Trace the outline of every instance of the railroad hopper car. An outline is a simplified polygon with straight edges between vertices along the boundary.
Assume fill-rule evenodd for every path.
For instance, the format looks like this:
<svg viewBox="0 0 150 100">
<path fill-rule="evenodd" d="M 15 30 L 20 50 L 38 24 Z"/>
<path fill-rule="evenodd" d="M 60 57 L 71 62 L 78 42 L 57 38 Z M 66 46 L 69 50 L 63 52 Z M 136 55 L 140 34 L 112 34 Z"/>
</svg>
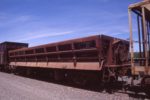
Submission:
<svg viewBox="0 0 150 100">
<path fill-rule="evenodd" d="M 128 60 L 129 46 L 129 42 L 124 40 L 119 39 L 103 35 L 95 35 L 97 36 L 93 36 L 77 39 L 69 40 L 61 42 L 54 43 L 43 45 L 27 48 L 25 48 L 14 50 L 9 51 L 9 65 L 13 68 L 22 68 L 29 69 L 31 70 L 26 72 L 30 73 L 32 69 L 43 68 L 50 69 L 53 71 L 55 79 L 58 80 L 62 79 L 63 76 L 69 76 L 73 77 L 74 75 L 81 78 L 83 76 L 83 79 L 86 79 L 86 76 L 88 76 L 88 74 L 93 73 L 98 76 L 99 76 L 104 79 L 109 79 L 109 77 L 113 75 L 116 76 L 122 74 L 123 74 L 125 69 L 129 68 Z M 87 73 L 85 74 L 83 75 L 83 73 Z"/>
<path fill-rule="evenodd" d="M 9 42 L 2 42 L 4 43 L 0 43 L 0 69 L 4 70 L 9 67 L 6 67 L 10 64 L 9 63 L 8 51 L 21 48 L 28 47 L 28 44 L 27 43 L 23 43 Z"/>
</svg>

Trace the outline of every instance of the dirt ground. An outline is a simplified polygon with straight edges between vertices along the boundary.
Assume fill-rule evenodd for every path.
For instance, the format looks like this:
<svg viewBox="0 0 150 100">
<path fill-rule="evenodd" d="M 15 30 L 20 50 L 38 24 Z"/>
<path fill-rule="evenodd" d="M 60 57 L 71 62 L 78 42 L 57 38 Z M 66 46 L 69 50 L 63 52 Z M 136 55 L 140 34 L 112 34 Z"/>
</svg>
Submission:
<svg viewBox="0 0 150 100">
<path fill-rule="evenodd" d="M 128 93 L 124 93 L 118 92 L 111 94 L 108 93 L 103 91 L 103 92 L 90 91 L 85 89 L 76 88 L 59 84 L 55 84 L 50 82 L 41 81 L 41 80 L 32 79 L 24 77 L 6 73 L 0 72 L 0 100 L 140 100 L 148 100 L 150 99 L 142 98 L 141 98 L 135 95 L 129 95 Z"/>
</svg>

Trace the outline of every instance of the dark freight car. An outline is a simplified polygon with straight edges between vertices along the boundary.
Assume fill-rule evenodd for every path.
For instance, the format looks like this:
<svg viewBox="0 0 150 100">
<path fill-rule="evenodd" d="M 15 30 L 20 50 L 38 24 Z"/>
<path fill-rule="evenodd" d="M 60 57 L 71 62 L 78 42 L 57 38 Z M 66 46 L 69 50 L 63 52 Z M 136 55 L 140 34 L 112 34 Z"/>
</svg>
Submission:
<svg viewBox="0 0 150 100">
<path fill-rule="evenodd" d="M 25 48 L 29 46 L 28 45 L 27 43 L 23 43 L 11 42 L 2 42 L 4 43 L 0 43 L 0 68 L 2 69 L 6 68 L 6 67 L 9 63 L 8 59 L 9 60 L 8 56 L 8 52 L 9 50 L 13 50 L 21 48 Z"/>
</svg>

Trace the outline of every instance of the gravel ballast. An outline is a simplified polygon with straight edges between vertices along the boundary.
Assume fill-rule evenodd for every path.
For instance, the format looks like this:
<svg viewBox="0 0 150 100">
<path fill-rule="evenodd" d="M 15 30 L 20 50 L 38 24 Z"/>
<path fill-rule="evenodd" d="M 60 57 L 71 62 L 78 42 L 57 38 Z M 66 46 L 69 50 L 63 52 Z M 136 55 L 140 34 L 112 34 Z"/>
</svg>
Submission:
<svg viewBox="0 0 150 100">
<path fill-rule="evenodd" d="M 127 100 L 132 99 L 127 95 L 129 94 L 117 93 L 112 94 L 100 92 L 95 92 L 82 89 L 75 88 L 67 86 L 65 86 L 48 82 L 41 81 L 24 77 L 18 76 L 11 74 L 0 72 L 0 100 Z"/>
</svg>

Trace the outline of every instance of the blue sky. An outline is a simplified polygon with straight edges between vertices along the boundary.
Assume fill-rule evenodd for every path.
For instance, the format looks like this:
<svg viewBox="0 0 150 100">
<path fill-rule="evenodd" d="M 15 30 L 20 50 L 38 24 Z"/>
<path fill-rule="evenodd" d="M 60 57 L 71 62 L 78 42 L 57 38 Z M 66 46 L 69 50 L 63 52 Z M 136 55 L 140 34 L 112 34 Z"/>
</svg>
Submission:
<svg viewBox="0 0 150 100">
<path fill-rule="evenodd" d="M 0 42 L 6 41 L 25 42 L 29 43 L 31 47 L 32 46 L 48 43 L 65 40 L 82 37 L 99 34 L 105 34 L 110 36 L 117 37 L 125 39 L 129 38 L 128 17 L 128 13 L 127 9 L 129 5 L 130 4 L 141 1 L 142 0 L 0 0 Z"/>
</svg>

